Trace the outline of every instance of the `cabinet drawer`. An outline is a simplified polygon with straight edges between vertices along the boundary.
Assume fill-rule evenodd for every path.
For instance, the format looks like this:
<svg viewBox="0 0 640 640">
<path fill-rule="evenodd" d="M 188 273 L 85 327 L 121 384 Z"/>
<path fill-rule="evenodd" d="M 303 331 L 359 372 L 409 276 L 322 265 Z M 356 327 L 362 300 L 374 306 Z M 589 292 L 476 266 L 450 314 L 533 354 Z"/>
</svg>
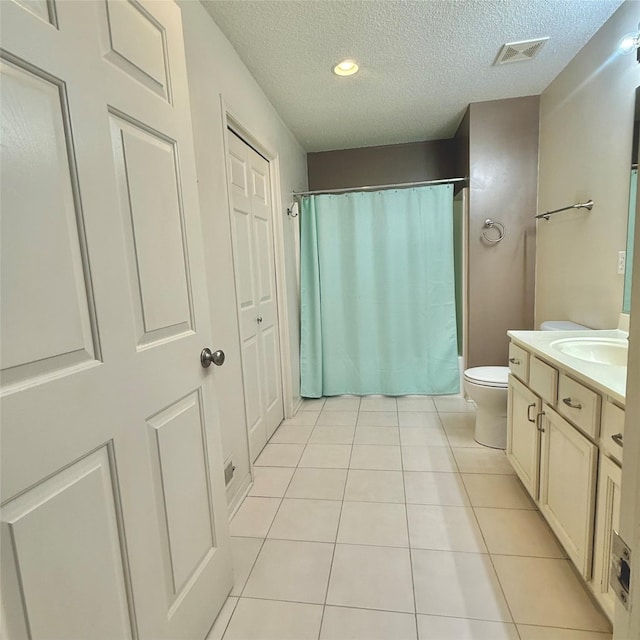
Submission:
<svg viewBox="0 0 640 640">
<path fill-rule="evenodd" d="M 600 395 L 564 374 L 560 374 L 558 389 L 558 412 L 568 419 L 585 433 L 595 439 L 599 436 L 601 399 Z"/>
<path fill-rule="evenodd" d="M 624 429 L 625 411 L 617 406 L 610 402 L 605 402 L 602 414 L 601 443 L 601 447 L 603 452 L 622 464 L 623 451 L 622 444 L 622 438 L 624 434 Z"/>
<path fill-rule="evenodd" d="M 556 401 L 557 393 L 558 371 L 549 365 L 540 360 L 533 355 L 530 360 L 529 373 L 529 387 L 549 404 L 555 405 Z"/>
<path fill-rule="evenodd" d="M 529 359 L 529 353 L 512 342 L 509 345 L 509 367 L 511 372 L 522 381 L 526 383 L 528 382 Z"/>
</svg>

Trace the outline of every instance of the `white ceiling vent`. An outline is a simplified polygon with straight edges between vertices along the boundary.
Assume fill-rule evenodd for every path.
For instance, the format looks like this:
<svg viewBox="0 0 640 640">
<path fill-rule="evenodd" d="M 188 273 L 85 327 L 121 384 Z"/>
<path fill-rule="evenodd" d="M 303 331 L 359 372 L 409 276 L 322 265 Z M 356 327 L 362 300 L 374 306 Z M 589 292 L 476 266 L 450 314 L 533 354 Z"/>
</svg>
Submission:
<svg viewBox="0 0 640 640">
<path fill-rule="evenodd" d="M 549 38 L 547 37 L 538 39 L 509 43 L 505 44 L 500 51 L 494 64 L 499 65 L 521 61 L 531 60 L 537 55 Z"/>
</svg>

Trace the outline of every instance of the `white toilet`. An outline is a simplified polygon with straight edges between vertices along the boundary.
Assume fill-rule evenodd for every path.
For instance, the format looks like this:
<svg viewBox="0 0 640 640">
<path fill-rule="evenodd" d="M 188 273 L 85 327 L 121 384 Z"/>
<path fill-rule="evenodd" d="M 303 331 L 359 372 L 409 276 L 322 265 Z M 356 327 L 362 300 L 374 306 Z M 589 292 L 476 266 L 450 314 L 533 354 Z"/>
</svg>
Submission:
<svg viewBox="0 0 640 640">
<path fill-rule="evenodd" d="M 509 367 L 493 366 L 471 368 L 464 371 L 464 386 L 466 394 L 477 405 L 475 431 L 475 440 L 485 446 L 500 449 L 506 449 L 507 427 L 507 403 Z M 588 329 L 585 326 L 566 321 L 546 321 L 541 324 L 541 330 L 554 331 L 574 331 Z"/>
</svg>

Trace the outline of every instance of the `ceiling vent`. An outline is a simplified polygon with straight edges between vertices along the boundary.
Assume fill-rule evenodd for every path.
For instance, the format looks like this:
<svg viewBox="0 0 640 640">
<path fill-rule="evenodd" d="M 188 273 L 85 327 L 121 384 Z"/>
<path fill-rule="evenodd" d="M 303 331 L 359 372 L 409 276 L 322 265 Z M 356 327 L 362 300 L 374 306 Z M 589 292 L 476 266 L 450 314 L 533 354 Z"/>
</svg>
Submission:
<svg viewBox="0 0 640 640">
<path fill-rule="evenodd" d="M 510 43 L 505 44 L 500 51 L 494 64 L 499 65 L 521 61 L 531 60 L 537 55 L 549 38 L 549 37 Z"/>
</svg>

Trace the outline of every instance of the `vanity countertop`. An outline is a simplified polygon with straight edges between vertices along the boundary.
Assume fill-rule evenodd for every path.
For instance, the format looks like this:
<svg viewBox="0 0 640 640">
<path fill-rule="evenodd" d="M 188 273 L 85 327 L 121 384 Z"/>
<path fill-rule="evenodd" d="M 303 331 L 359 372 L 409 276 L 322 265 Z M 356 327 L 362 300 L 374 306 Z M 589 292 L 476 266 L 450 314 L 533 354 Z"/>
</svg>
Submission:
<svg viewBox="0 0 640 640">
<path fill-rule="evenodd" d="M 623 404 L 625 403 L 627 367 L 590 362 L 565 354 L 550 346 L 556 340 L 571 338 L 627 338 L 628 334 L 619 330 L 589 330 L 587 331 L 508 331 L 508 336 L 514 342 L 553 365 L 568 372 L 571 376 Z"/>
</svg>

